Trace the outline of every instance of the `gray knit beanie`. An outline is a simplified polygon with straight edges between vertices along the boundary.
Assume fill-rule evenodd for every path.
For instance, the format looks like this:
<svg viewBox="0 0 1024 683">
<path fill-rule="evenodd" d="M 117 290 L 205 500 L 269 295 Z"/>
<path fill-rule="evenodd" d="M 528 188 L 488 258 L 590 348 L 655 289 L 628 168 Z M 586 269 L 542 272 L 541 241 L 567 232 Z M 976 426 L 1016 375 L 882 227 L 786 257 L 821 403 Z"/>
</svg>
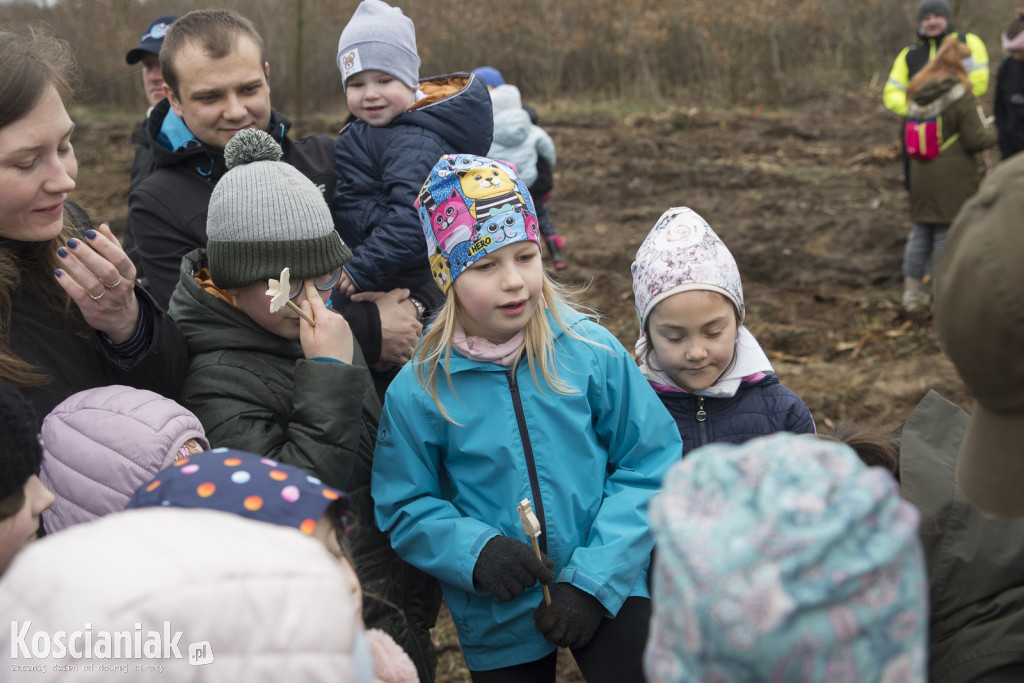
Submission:
<svg viewBox="0 0 1024 683">
<path fill-rule="evenodd" d="M 922 20 L 926 14 L 932 13 L 941 15 L 951 20 L 951 10 L 947 0 L 922 0 L 918 9 L 918 21 Z"/>
<path fill-rule="evenodd" d="M 377 70 L 390 74 L 412 89 L 418 88 L 420 60 L 417 51 L 414 23 L 399 8 L 390 6 L 380 0 L 363 0 L 342 32 L 338 44 L 337 64 L 341 73 L 344 88 L 351 76 L 366 70 Z"/>
<path fill-rule="evenodd" d="M 247 129 L 235 134 L 225 147 L 225 160 L 229 170 L 215 186 L 210 200 L 207 227 L 208 240 L 207 253 L 211 278 L 216 286 L 223 289 L 246 286 L 261 280 L 279 277 L 282 268 L 289 267 L 292 279 L 316 277 L 332 272 L 350 259 L 352 254 L 335 230 L 330 210 L 320 190 L 296 168 L 280 160 L 283 155 L 281 148 L 266 131 Z"/>
</svg>

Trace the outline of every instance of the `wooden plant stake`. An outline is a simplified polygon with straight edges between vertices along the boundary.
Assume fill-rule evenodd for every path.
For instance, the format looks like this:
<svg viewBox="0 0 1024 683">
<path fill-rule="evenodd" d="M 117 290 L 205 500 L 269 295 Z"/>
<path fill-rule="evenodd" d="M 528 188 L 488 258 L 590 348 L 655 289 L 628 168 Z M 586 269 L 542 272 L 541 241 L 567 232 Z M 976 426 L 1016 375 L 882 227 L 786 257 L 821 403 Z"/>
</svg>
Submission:
<svg viewBox="0 0 1024 683">
<path fill-rule="evenodd" d="M 537 538 L 541 533 L 539 521 L 532 509 L 532 502 L 528 499 L 523 499 L 517 508 L 525 533 L 530 536 L 533 548 L 537 558 L 543 562 L 542 557 Z M 548 606 L 551 602 L 550 592 L 547 585 L 541 584 L 545 602 Z"/>
<path fill-rule="evenodd" d="M 532 502 L 528 499 L 523 499 L 517 509 L 525 532 L 531 539 L 532 545 L 537 558 L 543 562 L 542 557 L 537 538 L 541 533 L 539 521 L 532 509 Z M 545 603 L 547 605 L 551 605 L 551 598 L 549 589 L 547 585 L 541 584 Z M 567 654 L 574 664 L 578 665 L 571 650 L 567 648 L 560 648 Z"/>
<path fill-rule="evenodd" d="M 281 271 L 280 280 L 268 279 L 268 288 L 265 292 L 267 296 L 271 297 L 270 308 L 270 313 L 275 313 L 280 310 L 283 306 L 287 305 L 314 328 L 317 323 L 289 298 L 290 285 L 289 281 L 290 271 L 287 266 Z"/>
</svg>

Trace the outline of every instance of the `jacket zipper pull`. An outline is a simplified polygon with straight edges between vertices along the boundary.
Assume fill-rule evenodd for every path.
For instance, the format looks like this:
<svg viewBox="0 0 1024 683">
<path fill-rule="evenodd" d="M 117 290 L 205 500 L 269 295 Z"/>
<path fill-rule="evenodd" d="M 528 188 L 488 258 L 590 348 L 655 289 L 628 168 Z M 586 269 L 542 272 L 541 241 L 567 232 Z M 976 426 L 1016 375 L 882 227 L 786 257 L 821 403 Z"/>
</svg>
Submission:
<svg viewBox="0 0 1024 683">
<path fill-rule="evenodd" d="M 707 419 L 707 414 L 703 407 L 704 403 L 704 397 L 698 397 L 698 401 L 696 417 L 699 422 L 703 422 Z"/>
</svg>

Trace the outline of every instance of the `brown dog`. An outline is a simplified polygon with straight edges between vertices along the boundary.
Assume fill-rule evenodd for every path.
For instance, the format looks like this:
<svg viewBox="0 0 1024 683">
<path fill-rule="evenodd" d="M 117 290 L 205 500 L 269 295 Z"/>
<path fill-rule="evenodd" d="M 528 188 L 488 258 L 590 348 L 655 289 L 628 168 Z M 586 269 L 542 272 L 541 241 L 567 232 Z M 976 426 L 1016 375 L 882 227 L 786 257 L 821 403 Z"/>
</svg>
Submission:
<svg viewBox="0 0 1024 683">
<path fill-rule="evenodd" d="M 970 48 L 954 35 L 948 35 L 943 40 L 935 55 L 909 82 L 907 86 L 907 101 L 912 101 L 915 94 L 924 84 L 933 79 L 942 80 L 950 76 L 956 77 L 970 92 L 971 86 L 966 69 L 963 64 L 963 60 L 971 56 Z"/>
</svg>

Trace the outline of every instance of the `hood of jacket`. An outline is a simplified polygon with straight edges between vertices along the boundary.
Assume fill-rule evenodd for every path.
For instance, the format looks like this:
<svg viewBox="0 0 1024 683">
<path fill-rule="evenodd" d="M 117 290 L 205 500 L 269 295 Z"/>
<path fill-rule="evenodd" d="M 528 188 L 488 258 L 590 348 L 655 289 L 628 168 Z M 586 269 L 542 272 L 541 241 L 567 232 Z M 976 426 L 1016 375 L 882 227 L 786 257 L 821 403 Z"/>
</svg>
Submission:
<svg viewBox="0 0 1024 683">
<path fill-rule="evenodd" d="M 926 118 L 940 114 L 952 104 L 968 94 L 968 89 L 953 76 L 949 76 L 942 79 L 933 79 L 928 81 L 914 94 L 913 99 L 908 108 L 908 117 L 921 118 Z"/>
<path fill-rule="evenodd" d="M 223 149 L 207 145 L 195 138 L 184 122 L 171 108 L 169 100 L 165 98 L 155 106 L 146 123 L 146 135 L 156 168 L 184 164 L 200 175 L 218 180 L 226 171 Z M 266 131 L 281 145 L 292 125 L 291 120 L 272 108 L 270 122 Z"/>
<path fill-rule="evenodd" d="M 40 476 L 42 483 L 55 494 L 55 503 L 43 516 L 44 529 L 50 533 L 124 509 L 129 497 L 149 478 L 178 459 L 179 452 L 191 439 L 197 449 L 207 450 L 210 446 L 202 425 L 196 416 L 178 403 L 153 392 L 120 385 L 110 385 L 78 392 L 62 402 L 44 418 L 41 433 L 44 443 L 44 455 Z"/>
<path fill-rule="evenodd" d="M 155 508 L 115 514 L 42 539 L 19 554 L 6 572 L 0 591 L 0 613 L 34 633 L 92 632 L 73 641 L 89 657 L 101 656 L 99 633 L 110 633 L 108 644 L 119 641 L 114 632 L 128 632 L 129 643 L 107 648 L 106 665 L 78 671 L 75 680 L 91 681 L 108 680 L 111 666 L 160 665 L 163 680 L 215 681 L 276 680 L 284 669 L 296 680 L 334 682 L 369 681 L 372 667 L 348 578 L 321 542 L 292 529 L 217 511 L 191 509 Z M 49 673 L 74 660 L 49 657 L 32 659 Z M 10 628 L 4 628 L 0 637 L 5 653 L 18 646 Z M 199 651 L 213 658 L 207 666 L 194 665 L 195 643 L 206 643 Z M 145 652 L 158 640 L 158 658 Z M 131 679 L 152 680 L 135 673 Z"/>
<path fill-rule="evenodd" d="M 493 118 L 490 98 L 482 79 L 468 74 L 456 73 L 421 80 L 419 89 L 424 93 L 424 97 L 417 101 L 412 108 L 396 117 L 390 126 L 411 125 L 423 128 L 436 134 L 449 144 L 467 153 L 484 155 L 489 148 L 493 130 Z"/>
<path fill-rule="evenodd" d="M 943 682 L 1008 679 L 985 678 L 1007 665 L 1024 665 L 1024 589 L 1021 585 L 1021 568 L 1024 564 L 1024 518 L 999 518 L 986 515 L 965 500 L 954 479 L 960 446 L 971 417 L 960 407 L 930 389 L 905 422 L 900 433 L 900 481 L 903 497 L 917 507 L 921 514 L 920 534 L 924 548 L 930 583 L 929 680 Z"/>
<path fill-rule="evenodd" d="M 494 117 L 493 143 L 499 144 L 506 147 L 514 147 L 522 144 L 526 141 L 531 129 L 532 123 L 526 110 L 520 109 L 501 112 Z"/>
<path fill-rule="evenodd" d="M 297 359 L 304 357 L 300 342 L 296 340 L 286 340 L 267 331 L 246 314 L 225 301 L 205 291 L 195 278 L 195 274 L 208 266 L 205 249 L 196 249 L 183 258 L 179 282 L 172 295 L 168 311 L 187 340 L 190 358 L 202 353 L 235 350 L 263 353 Z"/>
</svg>

